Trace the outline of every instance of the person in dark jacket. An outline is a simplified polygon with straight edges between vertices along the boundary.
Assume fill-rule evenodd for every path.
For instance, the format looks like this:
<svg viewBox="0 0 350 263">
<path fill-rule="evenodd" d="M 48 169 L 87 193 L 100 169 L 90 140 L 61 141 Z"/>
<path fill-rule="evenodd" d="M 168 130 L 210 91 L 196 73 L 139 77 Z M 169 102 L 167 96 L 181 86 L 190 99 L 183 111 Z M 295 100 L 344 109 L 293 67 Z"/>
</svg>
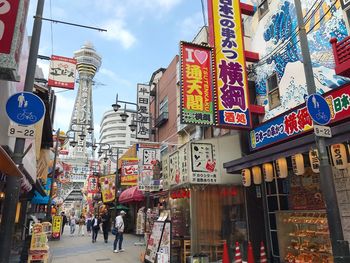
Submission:
<svg viewBox="0 0 350 263">
<path fill-rule="evenodd" d="M 108 212 L 109 211 L 105 211 L 101 218 L 102 223 L 102 227 L 104 238 L 104 242 L 107 243 L 108 241 L 108 233 L 110 229 L 110 216 Z"/>
<path fill-rule="evenodd" d="M 97 238 L 98 233 L 100 229 L 101 220 L 100 219 L 96 213 L 92 220 L 92 243 L 95 243 Z"/>
<path fill-rule="evenodd" d="M 66 217 L 65 212 L 61 212 L 62 219 L 62 223 L 61 234 L 62 235 L 64 231 L 64 228 L 68 221 L 67 216 Z"/>
</svg>

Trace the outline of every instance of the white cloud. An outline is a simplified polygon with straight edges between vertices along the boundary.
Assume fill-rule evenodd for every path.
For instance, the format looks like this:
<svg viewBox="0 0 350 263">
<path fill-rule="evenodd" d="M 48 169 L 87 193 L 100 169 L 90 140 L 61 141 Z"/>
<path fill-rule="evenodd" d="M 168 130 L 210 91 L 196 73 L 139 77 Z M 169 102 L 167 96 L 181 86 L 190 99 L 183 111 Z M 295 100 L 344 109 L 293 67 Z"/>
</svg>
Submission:
<svg viewBox="0 0 350 263">
<path fill-rule="evenodd" d="M 128 86 L 128 87 L 132 86 L 131 82 L 129 80 L 125 79 L 124 79 L 116 74 L 116 73 L 111 70 L 102 67 L 99 71 L 102 74 L 108 77 L 112 80 L 113 80 L 116 85 L 120 84 L 124 86 Z"/>
<path fill-rule="evenodd" d="M 198 12 L 193 15 L 183 20 L 180 24 L 180 28 L 181 36 L 189 41 L 192 41 L 195 36 L 198 32 L 204 25 L 203 18 L 203 16 L 201 12 Z"/>
<path fill-rule="evenodd" d="M 136 37 L 129 31 L 126 29 L 124 21 L 118 18 L 114 18 L 116 19 L 109 20 L 103 23 L 102 22 L 101 28 L 103 28 L 107 29 L 107 32 L 104 32 L 100 34 L 98 34 L 108 40 L 114 40 L 118 42 L 126 49 L 128 49 L 134 45 L 136 41 Z"/>
</svg>

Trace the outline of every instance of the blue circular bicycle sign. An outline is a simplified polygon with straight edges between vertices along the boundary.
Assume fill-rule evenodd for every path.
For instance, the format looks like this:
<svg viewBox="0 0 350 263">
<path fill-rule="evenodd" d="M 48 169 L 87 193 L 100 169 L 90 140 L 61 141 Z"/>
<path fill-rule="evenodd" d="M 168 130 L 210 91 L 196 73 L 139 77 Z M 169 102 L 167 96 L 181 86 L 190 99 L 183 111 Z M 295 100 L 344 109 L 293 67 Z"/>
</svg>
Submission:
<svg viewBox="0 0 350 263">
<path fill-rule="evenodd" d="M 20 92 L 13 95 L 7 100 L 6 107 L 6 111 L 9 118 L 14 122 L 20 125 L 28 126 L 36 123 L 40 121 L 43 117 L 45 113 L 45 106 L 41 98 L 34 94 L 30 92 Z"/>
<path fill-rule="evenodd" d="M 313 121 L 320 125 L 325 125 L 329 123 L 331 119 L 331 112 L 328 104 L 326 100 L 320 95 L 316 94 L 313 94 L 308 97 L 307 102 L 307 109 Z"/>
</svg>

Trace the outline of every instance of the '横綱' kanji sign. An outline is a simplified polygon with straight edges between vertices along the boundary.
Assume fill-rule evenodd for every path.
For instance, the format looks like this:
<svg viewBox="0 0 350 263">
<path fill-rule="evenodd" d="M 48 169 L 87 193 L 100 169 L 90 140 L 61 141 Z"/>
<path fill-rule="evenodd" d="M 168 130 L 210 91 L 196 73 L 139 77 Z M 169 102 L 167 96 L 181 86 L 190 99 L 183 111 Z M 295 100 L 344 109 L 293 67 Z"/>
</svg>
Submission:
<svg viewBox="0 0 350 263">
<path fill-rule="evenodd" d="M 247 77 L 246 74 L 241 17 L 239 0 L 224 1 L 220 0 L 208 0 L 209 16 L 209 23 L 211 35 L 210 44 L 214 46 L 216 63 L 215 73 L 216 81 L 216 87 L 214 87 L 214 93 L 216 97 L 217 118 L 219 126 L 238 128 L 251 128 L 251 120 L 249 107 Z"/>
<path fill-rule="evenodd" d="M 190 124 L 212 125 L 215 123 L 214 114 L 214 109 L 212 91 L 212 69 L 211 71 L 212 63 L 212 48 L 185 42 L 180 42 L 181 64 L 181 123 Z"/>
</svg>

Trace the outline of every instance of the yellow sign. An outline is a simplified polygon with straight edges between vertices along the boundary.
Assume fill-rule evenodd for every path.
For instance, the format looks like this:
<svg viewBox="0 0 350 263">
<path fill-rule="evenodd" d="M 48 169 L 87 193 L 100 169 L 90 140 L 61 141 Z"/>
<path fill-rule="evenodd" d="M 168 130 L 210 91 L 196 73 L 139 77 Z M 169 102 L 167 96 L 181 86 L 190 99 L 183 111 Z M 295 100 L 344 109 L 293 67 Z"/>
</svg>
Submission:
<svg viewBox="0 0 350 263">
<path fill-rule="evenodd" d="M 115 175 L 110 175 L 106 176 L 100 177 L 100 183 L 101 189 L 102 199 L 104 203 L 111 202 L 115 199 Z"/>
<path fill-rule="evenodd" d="M 61 234 L 62 222 L 62 217 L 60 216 L 53 216 L 52 223 L 52 237 L 55 239 L 59 239 Z"/>
<path fill-rule="evenodd" d="M 210 43 L 215 46 L 216 62 L 216 85 L 215 89 L 218 124 L 222 126 L 241 128 L 251 128 L 251 120 L 249 108 L 248 91 L 246 68 L 245 62 L 243 37 L 240 8 L 240 1 L 236 0 L 228 1 L 212 0 L 208 1 L 209 9 L 209 19 L 212 38 Z"/>
</svg>

